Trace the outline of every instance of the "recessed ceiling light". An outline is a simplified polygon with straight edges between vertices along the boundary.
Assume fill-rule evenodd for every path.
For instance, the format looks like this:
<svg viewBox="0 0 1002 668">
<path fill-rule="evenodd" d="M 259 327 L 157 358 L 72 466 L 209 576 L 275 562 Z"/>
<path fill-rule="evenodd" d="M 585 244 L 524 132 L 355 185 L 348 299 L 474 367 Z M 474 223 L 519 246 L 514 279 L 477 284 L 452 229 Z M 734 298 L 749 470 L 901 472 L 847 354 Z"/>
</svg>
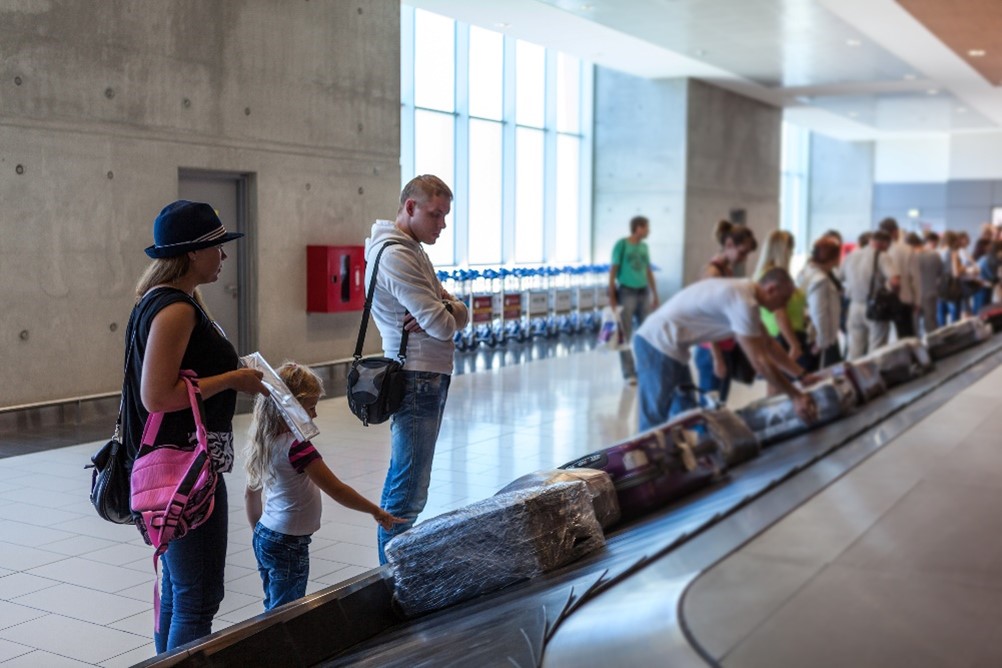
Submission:
<svg viewBox="0 0 1002 668">
<path fill-rule="evenodd" d="M 796 96 L 795 100 L 803 104 L 810 104 L 811 100 L 809 96 Z"/>
<path fill-rule="evenodd" d="M 909 73 L 904 75 L 903 78 L 910 81 L 915 80 L 917 79 L 917 75 Z"/>
<path fill-rule="evenodd" d="M 929 89 L 926 91 L 928 95 L 933 96 L 938 94 L 939 93 L 938 89 Z"/>
<path fill-rule="evenodd" d="M 846 40 L 847 47 L 848 46 L 853 47 L 857 47 L 861 46 L 862 42 L 858 39 L 854 38 L 850 38 Z"/>
<path fill-rule="evenodd" d="M 853 111 L 852 111 L 848 113 L 848 116 L 852 118 L 856 118 L 860 115 L 857 112 Z"/>
<path fill-rule="evenodd" d="M 966 113 L 967 109 L 964 107 L 959 107 L 955 109 L 957 113 Z"/>
<path fill-rule="evenodd" d="M 695 56 L 701 57 L 705 55 L 706 51 L 702 49 L 697 49 L 693 52 Z"/>
<path fill-rule="evenodd" d="M 590 11 L 594 9 L 594 5 L 590 4 L 582 4 L 580 7 L 581 10 L 586 11 Z"/>
<path fill-rule="evenodd" d="M 986 51 L 982 49 L 973 49 L 968 51 L 968 55 L 971 57 L 983 57 L 986 55 Z"/>
<path fill-rule="evenodd" d="M 493 26 L 500 29 L 504 29 L 510 27 L 510 24 L 506 22 L 496 22 Z"/>
</svg>

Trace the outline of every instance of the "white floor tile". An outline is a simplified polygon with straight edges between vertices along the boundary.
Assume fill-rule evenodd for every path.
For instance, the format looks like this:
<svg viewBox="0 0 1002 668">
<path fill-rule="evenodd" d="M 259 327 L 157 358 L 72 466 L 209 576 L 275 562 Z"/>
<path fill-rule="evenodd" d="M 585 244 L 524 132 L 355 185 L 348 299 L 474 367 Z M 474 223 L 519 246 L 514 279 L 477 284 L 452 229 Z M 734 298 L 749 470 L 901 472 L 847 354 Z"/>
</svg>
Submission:
<svg viewBox="0 0 1002 668">
<path fill-rule="evenodd" d="M 39 650 L 24 654 L 3 663 L 4 668 L 75 668 L 92 666 L 92 663 L 87 663 L 63 656 Z"/>
<path fill-rule="evenodd" d="M 149 639 L 103 626 L 53 614 L 46 615 L 0 631 L 0 638 L 38 648 L 63 656 L 72 656 L 84 662 L 97 663 L 149 643 Z"/>
<path fill-rule="evenodd" d="M 79 557 L 70 557 L 56 563 L 37 567 L 28 571 L 31 574 L 106 592 L 112 593 L 127 587 L 145 582 L 152 582 L 154 577 L 152 558 L 150 562 L 149 573 L 145 574 Z"/>
<path fill-rule="evenodd" d="M 134 665 L 142 662 L 156 655 L 155 647 L 152 642 L 147 645 L 137 648 L 101 662 L 99 665 L 105 668 L 128 668 Z"/>
<path fill-rule="evenodd" d="M 6 600 L 10 600 L 23 595 L 61 584 L 57 581 L 21 572 L 16 572 L 0 578 L 0 599 Z"/>
<path fill-rule="evenodd" d="M 46 612 L 35 608 L 7 601 L 0 601 L 0 629 L 4 629 L 11 628 L 28 621 L 40 617 L 45 616 Z M 17 638 L 7 638 L 16 642 Z"/>
<path fill-rule="evenodd" d="M 14 603 L 97 624 L 108 625 L 114 622 L 152 608 L 152 601 L 148 604 L 123 597 L 71 584 L 61 583 L 54 587 L 49 587 L 16 598 Z"/>
<path fill-rule="evenodd" d="M 15 545 L 11 543 L 0 542 L 0 567 L 16 571 L 20 571 L 67 559 L 65 555 L 27 546 Z"/>
<path fill-rule="evenodd" d="M 31 647 L 25 645 L 5 640 L 0 639 L 0 663 L 8 661 L 16 657 L 36 651 Z"/>
</svg>

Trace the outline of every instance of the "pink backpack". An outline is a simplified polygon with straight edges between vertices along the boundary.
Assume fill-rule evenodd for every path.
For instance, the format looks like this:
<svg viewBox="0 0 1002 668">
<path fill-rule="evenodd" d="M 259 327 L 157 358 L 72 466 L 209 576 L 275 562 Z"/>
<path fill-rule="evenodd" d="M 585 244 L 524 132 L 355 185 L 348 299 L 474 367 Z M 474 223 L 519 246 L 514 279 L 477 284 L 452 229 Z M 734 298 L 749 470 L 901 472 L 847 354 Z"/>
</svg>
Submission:
<svg viewBox="0 0 1002 668">
<path fill-rule="evenodd" d="M 195 422 L 197 442 L 194 448 L 186 444 L 154 444 L 164 416 L 163 412 L 150 413 L 146 422 L 140 447 L 136 457 L 131 475 L 131 508 L 139 517 L 136 523 L 146 543 L 155 547 L 154 566 L 156 577 L 154 584 L 154 603 L 155 629 L 159 632 L 159 558 L 167 549 L 170 541 L 182 537 L 190 530 L 202 525 L 212 514 L 218 475 L 213 469 L 207 446 L 207 436 L 204 424 L 204 409 L 195 374 L 190 371 L 181 371 L 181 378 L 186 384 Z"/>
</svg>

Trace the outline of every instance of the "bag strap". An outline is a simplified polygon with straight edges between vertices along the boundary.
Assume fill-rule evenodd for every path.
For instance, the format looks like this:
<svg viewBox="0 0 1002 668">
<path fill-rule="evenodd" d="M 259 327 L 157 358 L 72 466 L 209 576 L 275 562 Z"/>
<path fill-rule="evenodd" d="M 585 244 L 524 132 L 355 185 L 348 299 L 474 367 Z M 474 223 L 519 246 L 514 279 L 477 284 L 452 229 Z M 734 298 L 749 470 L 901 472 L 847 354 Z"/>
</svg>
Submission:
<svg viewBox="0 0 1002 668">
<path fill-rule="evenodd" d="M 388 246 L 401 244 L 401 242 L 389 240 L 383 243 L 376 256 L 371 275 L 355 349 L 353 356 L 356 361 L 361 359 L 366 332 L 371 310 L 379 264 L 382 254 Z M 402 326 L 402 334 L 398 354 L 399 360 L 403 363 L 406 358 L 406 350 L 409 332 Z"/>
<path fill-rule="evenodd" d="M 874 294 L 876 279 L 878 271 L 878 265 L 879 255 L 881 251 L 875 248 L 873 267 L 869 289 L 868 294 L 868 299 L 872 298 Z"/>
<path fill-rule="evenodd" d="M 198 379 L 194 372 L 182 369 L 180 376 L 181 380 L 185 383 L 190 404 L 195 422 L 197 443 L 199 448 L 208 451 L 207 442 L 207 431 L 204 425 L 204 405 L 198 385 Z M 166 412 L 161 412 L 150 413 L 146 422 L 139 448 L 152 448 Z"/>
</svg>

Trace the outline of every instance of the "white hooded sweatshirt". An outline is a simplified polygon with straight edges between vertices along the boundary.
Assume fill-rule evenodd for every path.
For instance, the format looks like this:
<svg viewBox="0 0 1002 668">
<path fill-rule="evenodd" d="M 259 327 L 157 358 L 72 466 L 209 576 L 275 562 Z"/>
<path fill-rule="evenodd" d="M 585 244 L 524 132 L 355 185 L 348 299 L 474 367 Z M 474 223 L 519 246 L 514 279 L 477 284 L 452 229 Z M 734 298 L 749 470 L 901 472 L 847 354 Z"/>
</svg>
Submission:
<svg viewBox="0 0 1002 668">
<path fill-rule="evenodd" d="M 382 338 L 384 356 L 397 358 L 405 314 L 411 313 L 424 331 L 409 333 L 405 370 L 452 374 L 454 347 L 452 338 L 455 331 L 465 326 L 468 318 L 467 307 L 460 301 L 449 301 L 454 313 L 449 312 L 442 298 L 442 289 L 433 266 L 421 244 L 397 228 L 393 221 L 377 220 L 372 226 L 370 238 L 366 239 L 366 290 L 370 284 L 372 269 L 377 255 L 385 241 L 393 240 L 400 243 L 387 247 L 380 260 L 372 308 L 372 316 Z"/>
</svg>

